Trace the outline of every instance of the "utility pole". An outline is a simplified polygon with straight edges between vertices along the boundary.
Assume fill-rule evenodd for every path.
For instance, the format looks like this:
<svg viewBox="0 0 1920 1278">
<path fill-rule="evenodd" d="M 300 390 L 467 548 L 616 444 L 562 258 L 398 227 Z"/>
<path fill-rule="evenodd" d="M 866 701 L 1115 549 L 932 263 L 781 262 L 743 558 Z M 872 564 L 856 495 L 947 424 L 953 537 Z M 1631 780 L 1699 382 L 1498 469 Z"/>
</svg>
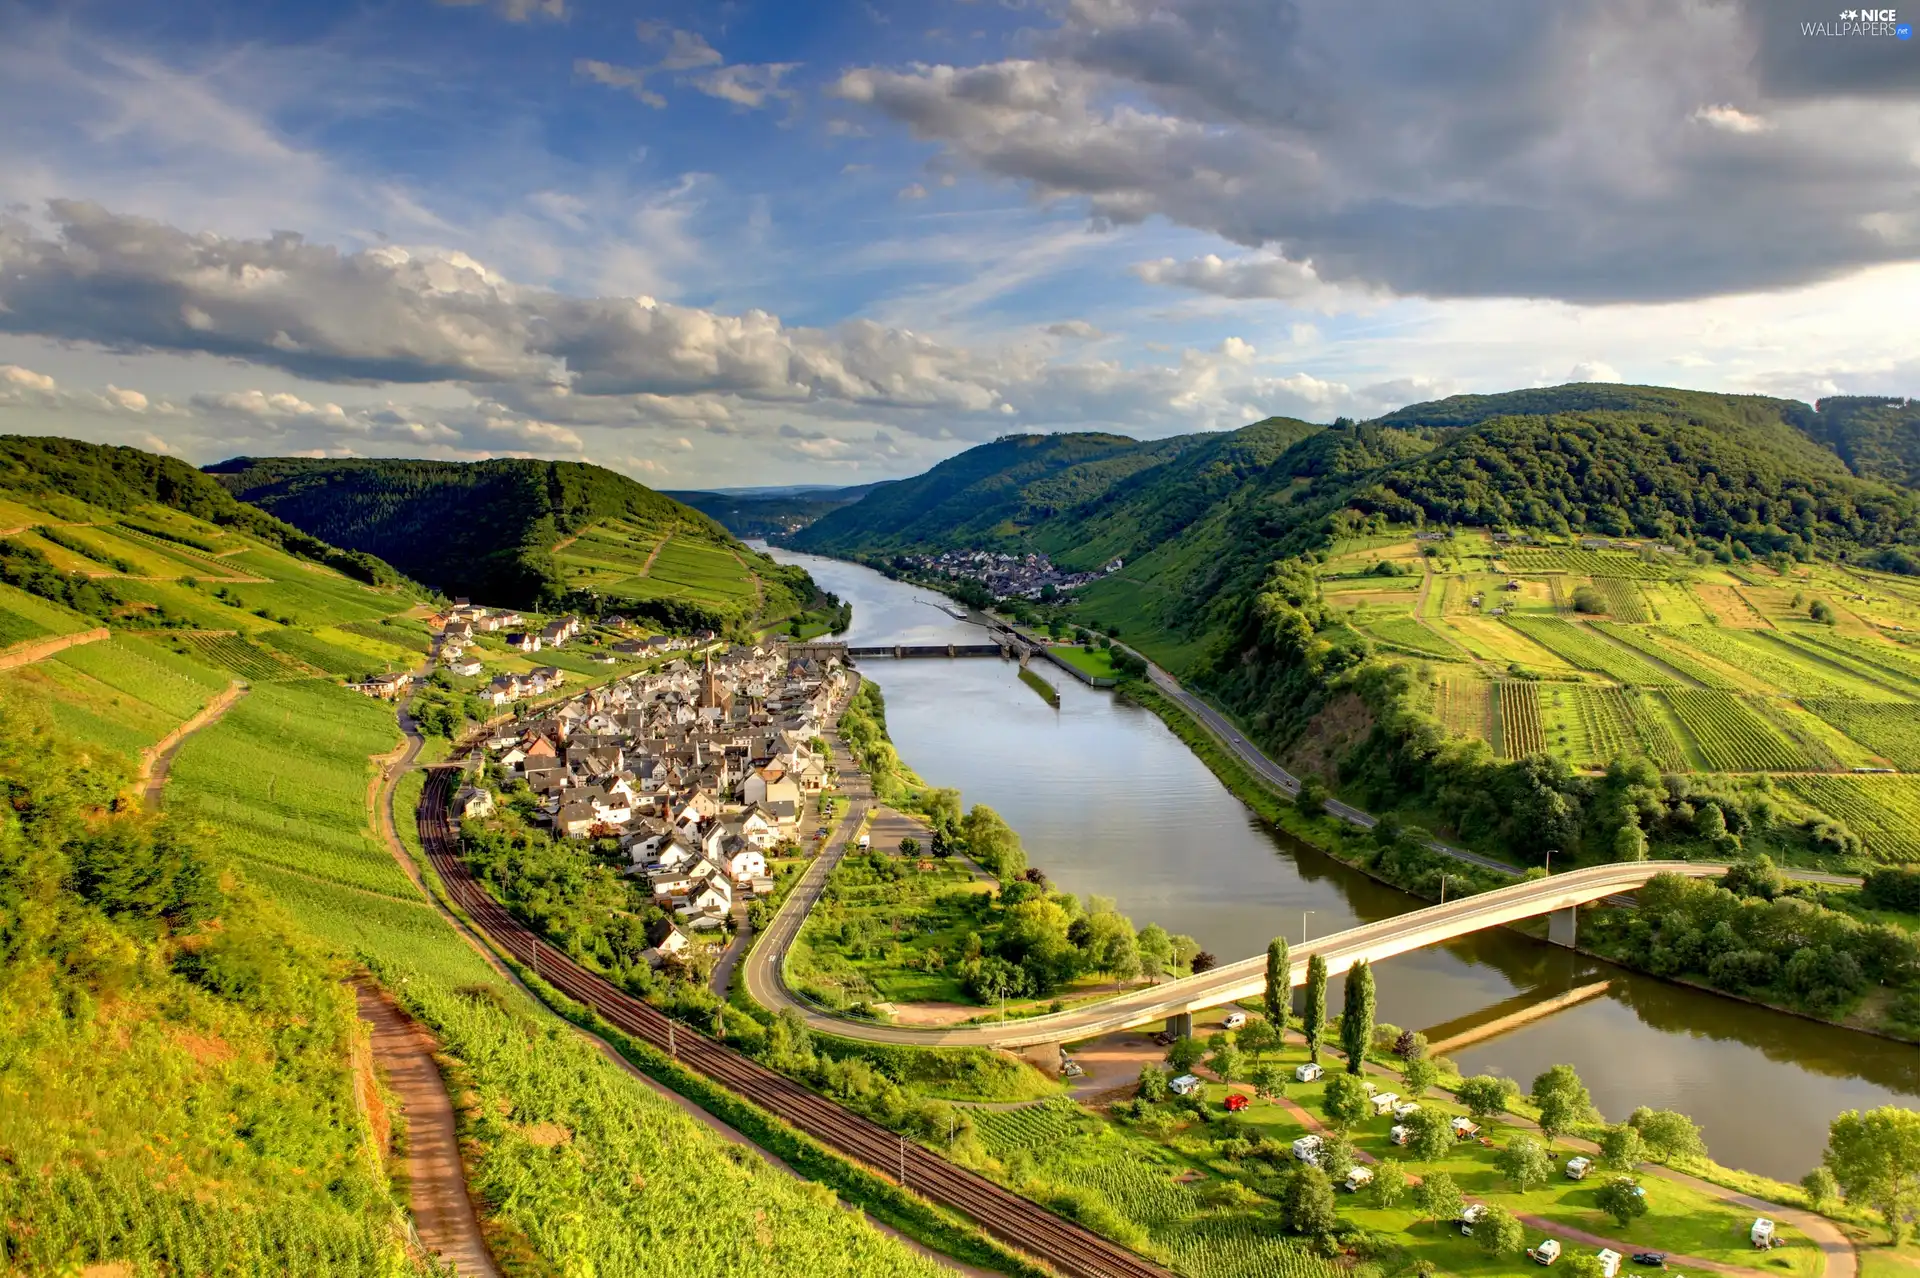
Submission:
<svg viewBox="0 0 1920 1278">
<path fill-rule="evenodd" d="M 669 1053 L 670 1057 L 677 1057 L 676 1023 L 670 1019 L 669 1022 Z"/>
<path fill-rule="evenodd" d="M 903 1133 L 899 1138 L 899 1174 L 900 1184 L 903 1189 L 907 1187 L 906 1156 L 906 1141 Z"/>
</svg>

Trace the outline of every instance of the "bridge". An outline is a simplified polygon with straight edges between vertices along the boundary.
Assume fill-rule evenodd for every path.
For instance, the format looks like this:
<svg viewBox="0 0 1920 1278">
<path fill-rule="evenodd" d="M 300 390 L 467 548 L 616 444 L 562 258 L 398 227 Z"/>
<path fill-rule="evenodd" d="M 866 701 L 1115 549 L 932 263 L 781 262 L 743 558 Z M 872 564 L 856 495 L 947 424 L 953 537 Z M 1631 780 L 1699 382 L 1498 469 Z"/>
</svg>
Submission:
<svg viewBox="0 0 1920 1278">
<path fill-rule="evenodd" d="M 1012 655 L 1007 644 L 1001 643 L 973 644 L 895 645 L 852 647 L 845 648 L 845 654 L 849 659 L 870 658 L 949 658 L 972 657 L 1007 657 Z"/>
<path fill-rule="evenodd" d="M 1192 1014 L 1265 993 L 1265 954 L 1057 1013 L 1006 1022 L 938 1028 L 917 1028 L 878 1024 L 835 1015 L 790 993 L 783 976 L 785 956 L 838 857 L 819 856 L 747 960 L 748 989 L 764 1007 L 796 1010 L 813 1028 L 845 1038 L 922 1046 L 974 1046 L 1057 1050 L 1057 1044 L 1166 1021 L 1177 1031 L 1190 1031 Z M 1316 954 L 1326 961 L 1330 976 L 1344 973 L 1363 960 L 1371 963 L 1482 930 L 1541 916 L 1548 918 L 1549 941 L 1569 947 L 1576 943 L 1578 907 L 1641 887 L 1658 874 L 1673 873 L 1695 878 L 1718 877 L 1731 868 L 1725 863 L 1646 861 L 1602 865 L 1526 881 L 1334 933 L 1291 948 L 1291 986 L 1305 985 L 1307 960 Z"/>
</svg>

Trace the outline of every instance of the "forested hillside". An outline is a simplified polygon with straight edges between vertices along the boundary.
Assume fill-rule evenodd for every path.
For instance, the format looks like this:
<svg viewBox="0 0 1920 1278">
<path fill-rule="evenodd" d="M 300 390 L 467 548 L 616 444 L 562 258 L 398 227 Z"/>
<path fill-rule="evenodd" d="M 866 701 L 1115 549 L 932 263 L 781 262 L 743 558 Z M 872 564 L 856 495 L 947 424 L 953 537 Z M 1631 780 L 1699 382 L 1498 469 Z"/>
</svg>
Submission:
<svg viewBox="0 0 1920 1278">
<path fill-rule="evenodd" d="M 715 519 L 736 536 L 749 540 L 791 535 L 829 513 L 858 501 L 881 484 L 871 484 L 844 488 L 821 489 L 796 492 L 782 490 L 729 493 L 694 490 L 666 490 L 663 494 Z"/>
<path fill-rule="evenodd" d="M 379 459 L 320 460 L 238 458 L 207 468 L 235 495 L 330 541 L 385 556 L 404 572 L 450 595 L 521 607 L 625 610 L 676 627 L 778 622 L 810 606 L 814 590 L 803 571 L 781 567 L 745 548 L 713 519 L 612 471 L 588 464 L 507 459 L 472 463 Z"/>
<path fill-rule="evenodd" d="M 1868 773 L 1920 766 L 1909 741 L 1920 715 L 1920 589 L 1879 569 L 1913 569 L 1920 557 L 1920 499 L 1895 479 L 1920 427 L 1907 401 L 1801 403 L 1650 388 L 1581 385 L 1420 403 L 1365 423 L 1264 423 L 1236 432 L 1124 447 L 1103 436 L 1100 467 L 1127 471 L 1104 483 L 1076 484 L 1080 466 L 1022 475 L 1015 462 L 1046 451 L 1040 441 L 1000 440 L 897 486 L 893 503 L 862 502 L 826 518 L 796 541 L 880 559 L 904 549 L 980 545 L 978 504 L 899 506 L 906 492 L 936 493 L 942 475 L 965 476 L 964 492 L 1001 494 L 990 545 L 1050 551 L 1071 568 L 1126 561 L 1057 605 L 1015 607 L 1052 626 L 1091 625 L 1132 644 L 1229 708 L 1270 751 L 1377 809 L 1398 807 L 1483 846 L 1537 862 L 1550 848 L 1590 858 L 1732 838 L 1798 856 L 1919 860 L 1920 781 Z M 1703 776 L 1656 797 L 1641 791 L 1664 773 Z M 1055 504 L 1036 498 L 1048 482 L 1075 494 Z M 1705 794 L 1718 826 L 1697 814 Z"/>
</svg>

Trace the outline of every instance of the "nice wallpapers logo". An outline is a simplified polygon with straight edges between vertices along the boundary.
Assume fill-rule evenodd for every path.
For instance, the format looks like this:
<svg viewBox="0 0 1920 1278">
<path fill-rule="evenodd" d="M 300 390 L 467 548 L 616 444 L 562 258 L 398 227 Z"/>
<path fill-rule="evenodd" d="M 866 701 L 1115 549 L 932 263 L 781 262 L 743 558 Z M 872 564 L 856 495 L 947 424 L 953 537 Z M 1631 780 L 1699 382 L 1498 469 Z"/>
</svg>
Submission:
<svg viewBox="0 0 1920 1278">
<path fill-rule="evenodd" d="M 1913 34 L 1912 22 L 1900 20 L 1897 9 L 1887 8 L 1871 9 L 1843 9 L 1839 13 L 1836 21 L 1806 21 L 1801 23 L 1803 36 L 1820 37 L 1843 37 L 1892 38 L 1910 42 Z"/>
</svg>

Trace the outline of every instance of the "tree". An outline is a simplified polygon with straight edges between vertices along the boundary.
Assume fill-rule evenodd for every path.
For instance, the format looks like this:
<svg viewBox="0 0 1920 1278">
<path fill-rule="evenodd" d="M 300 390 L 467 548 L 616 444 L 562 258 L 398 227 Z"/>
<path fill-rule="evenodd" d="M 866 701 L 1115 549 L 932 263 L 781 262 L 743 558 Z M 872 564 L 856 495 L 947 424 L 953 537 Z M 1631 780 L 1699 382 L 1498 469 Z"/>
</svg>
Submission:
<svg viewBox="0 0 1920 1278">
<path fill-rule="evenodd" d="M 1329 976 L 1325 958 L 1315 953 L 1309 960 L 1301 1026 L 1311 1060 L 1318 1062 L 1318 1052 L 1326 1021 L 1326 998 Z"/>
<path fill-rule="evenodd" d="M 1371 1101 L 1363 1083 L 1353 1075 L 1342 1074 L 1333 1076 L 1328 1080 L 1323 1093 L 1322 1109 L 1329 1121 L 1339 1128 L 1344 1129 L 1364 1121 L 1371 1112 Z"/>
<path fill-rule="evenodd" d="M 1415 1191 L 1415 1202 L 1427 1218 L 1436 1222 L 1458 1220 L 1464 1209 L 1463 1197 L 1455 1181 L 1447 1173 L 1435 1173 L 1425 1177 Z"/>
<path fill-rule="evenodd" d="M 1495 1256 L 1511 1255 L 1523 1250 L 1525 1243 L 1524 1230 L 1517 1218 L 1504 1207 L 1488 1204 L 1484 1213 L 1473 1225 L 1473 1237 L 1476 1243 L 1489 1254 Z"/>
<path fill-rule="evenodd" d="M 1549 1144 L 1589 1117 L 1593 1111 L 1590 1094 L 1572 1065 L 1558 1064 L 1536 1076 L 1530 1096 L 1539 1111 L 1539 1125 Z"/>
<path fill-rule="evenodd" d="M 1645 833 L 1635 821 L 1629 819 L 1616 833 L 1613 843 L 1613 857 L 1616 862 L 1637 862 L 1647 860 L 1648 844 Z"/>
<path fill-rule="evenodd" d="M 1455 1091 L 1456 1099 L 1468 1108 L 1473 1117 L 1483 1123 L 1491 1121 L 1506 1110 L 1512 1087 L 1511 1081 L 1488 1075 L 1480 1075 L 1464 1080 Z"/>
<path fill-rule="evenodd" d="M 1351 1139 L 1343 1132 L 1337 1131 L 1324 1135 L 1316 1160 L 1317 1164 L 1333 1183 L 1338 1184 L 1345 1182 L 1358 1160 L 1357 1151 Z"/>
<path fill-rule="evenodd" d="M 1605 1270 L 1597 1254 L 1589 1252 L 1576 1252 L 1566 1257 L 1565 1268 L 1569 1278 L 1606 1278 Z"/>
<path fill-rule="evenodd" d="M 1446 1157 L 1451 1151 L 1456 1141 L 1449 1116 L 1439 1109 L 1423 1108 L 1409 1115 L 1404 1125 L 1409 1129 L 1408 1149 L 1411 1156 L 1420 1162 L 1434 1162 Z"/>
<path fill-rule="evenodd" d="M 1847 1110 L 1832 1121 L 1823 1162 L 1850 1202 L 1870 1206 L 1882 1215 L 1897 1244 L 1905 1238 L 1911 1216 L 1920 1208 L 1920 1113 L 1888 1106 L 1865 1112 Z"/>
<path fill-rule="evenodd" d="M 1604 1130 L 1600 1142 L 1600 1159 L 1603 1165 L 1619 1171 L 1631 1173 L 1646 1157 L 1646 1146 L 1639 1130 L 1628 1124 L 1622 1123 L 1609 1126 Z"/>
<path fill-rule="evenodd" d="M 1396 1034 L 1391 1051 L 1406 1064 L 1425 1059 L 1429 1053 L 1429 1043 L 1424 1033 L 1409 1029 Z"/>
<path fill-rule="evenodd" d="M 1236 1042 L 1243 1050 L 1253 1054 L 1259 1054 L 1276 1049 L 1281 1045 L 1280 1035 L 1271 1024 L 1263 1020 L 1254 1020 L 1237 1033 Z"/>
<path fill-rule="evenodd" d="M 1343 1049 L 1347 1056 L 1346 1070 L 1349 1075 L 1362 1074 L 1373 1036 L 1375 1015 L 1375 989 L 1370 964 L 1362 959 L 1349 970 L 1345 984 L 1345 998 L 1340 1030 Z"/>
<path fill-rule="evenodd" d="M 1165 1099 L 1167 1092 L 1167 1074 L 1157 1066 L 1149 1063 L 1142 1066 L 1138 1078 L 1137 1095 L 1139 1099 L 1149 1102 L 1157 1102 Z"/>
<path fill-rule="evenodd" d="M 1248 1072 L 1248 1080 L 1260 1097 L 1271 1100 L 1277 1099 L 1285 1093 L 1286 1073 L 1283 1066 L 1273 1062 L 1260 1062 L 1251 1067 Z"/>
<path fill-rule="evenodd" d="M 1688 1157 L 1703 1158 L 1707 1153 L 1707 1148 L 1698 1128 L 1687 1116 L 1674 1111 L 1656 1110 L 1644 1106 L 1635 1109 L 1628 1118 L 1627 1123 L 1639 1131 L 1649 1157 L 1659 1162 L 1670 1163 L 1678 1158 Z"/>
<path fill-rule="evenodd" d="M 1585 614 L 1606 614 L 1608 610 L 1605 598 L 1597 589 L 1589 585 L 1577 586 L 1572 595 L 1572 601 L 1575 611 Z"/>
<path fill-rule="evenodd" d="M 1208 1061 L 1209 1066 L 1222 1083 L 1230 1083 L 1242 1077 L 1245 1067 L 1245 1055 L 1231 1044 L 1215 1049 Z"/>
<path fill-rule="evenodd" d="M 1390 1210 L 1398 1206 L 1405 1196 L 1408 1186 L 1405 1170 L 1397 1159 L 1386 1158 L 1375 1165 L 1371 1188 L 1375 1205 L 1382 1209 Z"/>
<path fill-rule="evenodd" d="M 1201 1041 L 1184 1035 L 1176 1039 L 1167 1049 L 1165 1058 L 1169 1066 L 1177 1073 L 1187 1073 L 1206 1055 L 1206 1047 Z"/>
<path fill-rule="evenodd" d="M 1282 938 L 1276 937 L 1268 944 L 1264 1006 L 1268 1024 L 1283 1034 L 1288 1024 L 1291 1003 L 1290 958 L 1288 943 Z"/>
<path fill-rule="evenodd" d="M 1612 1178 L 1600 1188 L 1596 1197 L 1596 1204 L 1624 1228 L 1648 1211 L 1648 1206 L 1643 1192 L 1632 1176 L 1620 1175 Z"/>
<path fill-rule="evenodd" d="M 1801 1179 L 1800 1184 L 1807 1194 L 1811 1206 L 1817 1211 L 1825 1211 L 1839 1196 L 1839 1186 L 1832 1172 L 1825 1165 L 1816 1167 Z"/>
<path fill-rule="evenodd" d="M 1213 969 L 1218 966 L 1218 957 L 1210 951 L 1200 950 L 1194 954 L 1190 962 L 1190 969 L 1193 974 L 1197 975 Z"/>
<path fill-rule="evenodd" d="M 1531 1136 L 1520 1134 L 1512 1137 L 1507 1146 L 1496 1154 L 1494 1164 L 1506 1178 L 1514 1183 L 1519 1192 L 1524 1192 L 1534 1185 L 1547 1183 L 1553 1164 L 1545 1145 Z"/>
<path fill-rule="evenodd" d="M 1439 1068 L 1431 1059 L 1423 1057 L 1409 1062 L 1403 1071 L 1402 1092 L 1410 1100 L 1419 1100 L 1438 1080 Z"/>
<path fill-rule="evenodd" d="M 1329 795 L 1325 784 L 1318 777 L 1309 775 L 1301 780 L 1300 788 L 1296 796 L 1296 806 L 1304 815 L 1317 816 L 1324 814 Z"/>
<path fill-rule="evenodd" d="M 1164 928 L 1155 922 L 1141 929 L 1137 938 L 1137 949 L 1144 973 L 1155 983 L 1168 974 L 1173 960 L 1173 950 L 1171 938 Z"/>
<path fill-rule="evenodd" d="M 1295 1233 L 1313 1235 L 1330 1233 L 1338 1223 L 1333 1190 L 1327 1175 L 1318 1168 L 1309 1164 L 1302 1164 L 1289 1175 L 1281 1195 L 1281 1214 L 1286 1226 Z"/>
<path fill-rule="evenodd" d="M 920 849 L 920 845 L 918 840 L 912 836 L 904 836 L 899 842 L 899 851 L 902 856 L 914 856 Z"/>
<path fill-rule="evenodd" d="M 1809 612 L 1810 618 L 1817 623 L 1829 625 L 1835 624 L 1836 616 L 1831 606 L 1825 600 L 1816 600 L 1810 605 Z"/>
</svg>

